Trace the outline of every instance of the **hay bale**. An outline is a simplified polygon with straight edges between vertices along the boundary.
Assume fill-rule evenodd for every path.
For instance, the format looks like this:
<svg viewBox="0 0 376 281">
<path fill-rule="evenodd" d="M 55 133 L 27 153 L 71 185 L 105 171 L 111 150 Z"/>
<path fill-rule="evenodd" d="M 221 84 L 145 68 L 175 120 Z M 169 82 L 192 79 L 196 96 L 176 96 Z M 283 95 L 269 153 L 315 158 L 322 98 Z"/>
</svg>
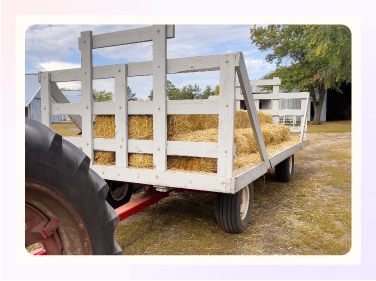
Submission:
<svg viewBox="0 0 376 281">
<path fill-rule="evenodd" d="M 218 142 L 218 115 L 168 115 L 167 122 L 167 140 L 172 141 L 209 142 Z M 235 117 L 235 126 L 234 139 L 236 146 L 236 157 L 234 163 L 234 169 L 239 169 L 245 166 L 257 163 L 261 161 L 257 151 L 257 145 L 251 127 L 247 111 L 245 110 L 237 110 Z M 272 125 L 272 115 L 265 113 L 259 111 L 257 114 L 261 125 L 261 130 L 268 153 L 272 150 L 287 144 L 291 139 L 288 127 L 281 125 Z M 171 170 L 192 171 L 197 172 L 216 173 L 217 169 L 217 159 L 212 158 L 177 156 L 167 156 L 167 168 Z M 128 139 L 153 140 L 153 117 L 150 115 L 133 115 L 128 117 Z M 115 138 L 115 119 L 113 115 L 106 115 L 104 116 L 96 116 L 94 124 L 94 131 L 93 133 L 95 138 Z M 153 169 L 153 155 L 149 154 L 135 154 L 129 153 L 128 158 L 128 167 Z M 94 164 L 103 165 L 115 165 L 115 152 L 94 151 Z"/>
<path fill-rule="evenodd" d="M 94 164 L 97 165 L 115 165 L 115 152 L 107 151 L 94 151 Z"/>
</svg>

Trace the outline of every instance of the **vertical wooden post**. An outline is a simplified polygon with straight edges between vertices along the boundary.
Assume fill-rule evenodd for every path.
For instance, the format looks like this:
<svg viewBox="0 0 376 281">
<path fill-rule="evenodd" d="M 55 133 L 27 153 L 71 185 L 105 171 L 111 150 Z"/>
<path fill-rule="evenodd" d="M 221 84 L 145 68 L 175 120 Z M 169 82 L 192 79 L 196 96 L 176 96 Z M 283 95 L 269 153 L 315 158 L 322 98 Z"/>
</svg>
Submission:
<svg viewBox="0 0 376 281">
<path fill-rule="evenodd" d="M 155 170 L 162 171 L 167 171 L 167 103 L 166 99 L 167 95 L 166 90 L 167 66 L 167 27 L 164 25 L 155 25 L 153 28 L 153 165 Z"/>
<path fill-rule="evenodd" d="M 279 99 L 273 99 L 272 102 L 272 110 L 279 110 Z M 273 114 L 272 119 L 273 124 L 279 124 L 279 116 L 274 116 Z M 275 87 L 274 85 L 273 87 Z"/>
<path fill-rule="evenodd" d="M 92 48 L 92 44 L 93 44 L 91 31 L 87 31 L 85 32 L 81 32 L 82 45 L 81 46 L 81 92 L 82 120 L 82 138 L 83 144 L 82 149 L 85 154 L 91 159 L 91 163 L 95 162 L 94 161 L 93 138 L 93 71 Z"/>
<path fill-rule="evenodd" d="M 235 86 L 236 80 L 235 65 L 236 59 L 235 54 L 230 54 L 228 55 L 223 55 L 220 59 L 220 89 L 221 89 L 219 97 L 219 116 L 218 139 L 218 157 L 217 172 L 218 176 L 227 177 L 233 177 L 233 163 L 235 155 L 234 142 L 235 106 Z"/>
<path fill-rule="evenodd" d="M 46 126 L 51 127 L 51 116 L 52 112 L 51 97 L 51 74 L 48 72 L 41 72 L 40 76 L 41 90 L 41 123 L 45 125 Z"/>
<path fill-rule="evenodd" d="M 128 77 L 126 64 L 121 64 L 118 70 L 115 75 L 115 116 L 116 150 L 116 167 L 126 168 L 128 165 L 128 112 L 127 83 L 127 77 Z"/>
</svg>

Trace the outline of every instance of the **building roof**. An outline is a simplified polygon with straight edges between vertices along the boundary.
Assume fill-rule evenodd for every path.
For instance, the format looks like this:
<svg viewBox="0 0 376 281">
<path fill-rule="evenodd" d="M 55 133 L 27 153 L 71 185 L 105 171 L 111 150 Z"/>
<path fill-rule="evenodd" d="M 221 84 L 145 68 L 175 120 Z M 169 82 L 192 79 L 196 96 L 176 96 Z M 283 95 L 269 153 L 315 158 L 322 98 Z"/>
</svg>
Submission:
<svg viewBox="0 0 376 281">
<path fill-rule="evenodd" d="M 40 90 L 40 84 L 38 80 L 38 74 L 36 73 L 27 73 L 25 76 L 25 107 L 29 105 L 30 103 L 38 93 Z"/>
<path fill-rule="evenodd" d="M 36 73 L 26 73 L 25 76 L 25 107 L 27 107 L 35 97 L 38 97 L 40 92 L 40 84 L 38 80 L 38 74 Z M 62 91 L 62 92 L 66 97 L 70 103 L 80 103 L 81 101 L 81 91 L 77 90 L 73 91 Z"/>
</svg>

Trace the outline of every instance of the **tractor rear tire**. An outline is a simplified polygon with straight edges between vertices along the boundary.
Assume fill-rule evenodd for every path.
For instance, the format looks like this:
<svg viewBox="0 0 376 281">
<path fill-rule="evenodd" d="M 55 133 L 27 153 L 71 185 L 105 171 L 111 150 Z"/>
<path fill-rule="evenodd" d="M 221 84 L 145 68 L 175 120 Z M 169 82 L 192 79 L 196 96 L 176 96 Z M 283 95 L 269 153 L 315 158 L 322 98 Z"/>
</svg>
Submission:
<svg viewBox="0 0 376 281">
<path fill-rule="evenodd" d="M 69 142 L 62 139 L 62 137 L 51 129 L 29 118 L 25 118 L 25 200 L 27 208 L 31 209 L 45 216 L 48 221 L 56 220 L 59 224 L 56 230 L 59 237 L 55 240 L 60 240 L 62 245 L 61 254 L 71 255 L 76 254 L 84 254 L 105 255 L 122 254 L 122 250 L 114 238 L 114 231 L 119 221 L 119 217 L 112 207 L 105 201 L 109 188 L 105 181 L 90 168 L 90 159 L 78 148 Z M 48 255 L 50 252 L 45 248 Z"/>
<path fill-rule="evenodd" d="M 291 155 L 291 156 L 287 158 L 283 161 L 275 166 L 275 172 L 277 180 L 277 181 L 282 182 L 289 182 L 292 180 L 294 169 L 294 155 Z"/>
<path fill-rule="evenodd" d="M 237 234 L 243 232 L 246 228 L 250 220 L 252 211 L 253 204 L 254 192 L 253 183 L 252 183 L 245 187 L 241 190 L 234 194 L 217 193 L 216 212 L 216 218 L 218 223 L 222 230 L 229 233 Z"/>
</svg>

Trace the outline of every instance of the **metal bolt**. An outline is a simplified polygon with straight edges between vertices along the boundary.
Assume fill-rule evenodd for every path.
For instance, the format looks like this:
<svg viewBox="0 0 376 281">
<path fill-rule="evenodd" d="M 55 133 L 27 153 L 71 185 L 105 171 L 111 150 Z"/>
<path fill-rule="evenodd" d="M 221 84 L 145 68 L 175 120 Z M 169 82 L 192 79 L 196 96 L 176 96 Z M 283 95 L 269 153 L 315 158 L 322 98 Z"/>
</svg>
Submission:
<svg viewBox="0 0 376 281">
<path fill-rule="evenodd" d="M 159 177 L 158 175 L 155 176 L 157 180 Z"/>
<path fill-rule="evenodd" d="M 86 145 L 88 146 L 89 144 L 87 141 Z"/>
<path fill-rule="evenodd" d="M 87 105 L 86 108 L 87 109 L 90 107 Z"/>
<path fill-rule="evenodd" d="M 120 68 L 118 71 L 119 72 L 121 72 Z"/>
<path fill-rule="evenodd" d="M 160 33 L 160 30 L 158 28 L 157 33 Z"/>
<path fill-rule="evenodd" d="M 122 145 L 120 145 L 120 148 L 122 148 Z"/>
<path fill-rule="evenodd" d="M 46 110 L 46 106 L 44 106 L 45 111 Z"/>
<path fill-rule="evenodd" d="M 50 226 L 50 230 L 53 231 L 54 231 L 58 228 L 57 227 L 55 224 L 51 224 Z"/>
<path fill-rule="evenodd" d="M 87 73 L 86 71 L 85 74 Z"/>
<path fill-rule="evenodd" d="M 119 109 L 121 109 L 121 106 L 119 106 Z"/>
<path fill-rule="evenodd" d="M 228 105 L 225 106 L 228 107 Z"/>
<path fill-rule="evenodd" d="M 160 147 L 158 147 L 157 150 L 160 151 Z"/>
<path fill-rule="evenodd" d="M 226 63 L 229 63 L 229 60 L 225 60 Z"/>
<path fill-rule="evenodd" d="M 157 67 L 160 68 L 160 66 Z"/>
<path fill-rule="evenodd" d="M 224 152 L 227 153 L 227 151 Z"/>
<path fill-rule="evenodd" d="M 83 41 L 84 45 L 86 42 L 87 41 Z"/>
<path fill-rule="evenodd" d="M 161 110 L 160 106 L 159 108 L 158 106 L 158 110 Z"/>
</svg>

